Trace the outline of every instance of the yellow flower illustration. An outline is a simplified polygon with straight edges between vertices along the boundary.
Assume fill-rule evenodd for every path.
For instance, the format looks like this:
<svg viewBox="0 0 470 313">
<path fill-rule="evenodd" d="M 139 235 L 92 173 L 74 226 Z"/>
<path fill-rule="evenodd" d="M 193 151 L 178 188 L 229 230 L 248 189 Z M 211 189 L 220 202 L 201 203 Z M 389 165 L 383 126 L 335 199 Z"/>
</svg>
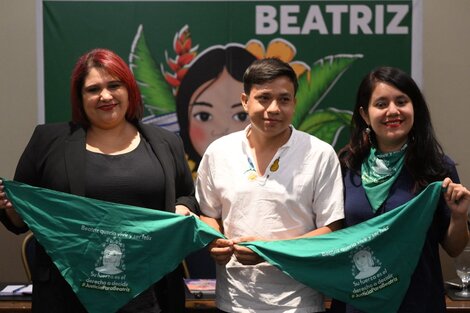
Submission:
<svg viewBox="0 0 470 313">
<path fill-rule="evenodd" d="M 266 49 L 261 41 L 254 39 L 250 40 L 246 45 L 246 50 L 251 53 L 259 59 L 263 58 L 276 57 L 285 62 L 290 64 L 296 73 L 298 77 L 306 71 L 310 72 L 310 67 L 305 63 L 301 61 L 293 61 L 296 54 L 296 50 L 295 46 L 286 40 L 280 38 L 276 38 L 271 41 Z"/>
</svg>

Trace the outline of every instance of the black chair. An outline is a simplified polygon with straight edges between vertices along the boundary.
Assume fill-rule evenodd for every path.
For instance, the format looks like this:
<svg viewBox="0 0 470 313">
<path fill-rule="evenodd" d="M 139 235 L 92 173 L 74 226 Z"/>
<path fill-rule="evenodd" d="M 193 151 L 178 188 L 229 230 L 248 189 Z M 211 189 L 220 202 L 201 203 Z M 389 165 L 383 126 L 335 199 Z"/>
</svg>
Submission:
<svg viewBox="0 0 470 313">
<path fill-rule="evenodd" d="M 22 256 L 22 260 L 26 275 L 29 282 L 33 281 L 32 280 L 32 277 L 31 270 L 33 266 L 35 259 L 36 244 L 36 240 L 33 233 L 32 234 L 31 232 L 27 234 L 23 240 L 21 254 Z"/>
</svg>

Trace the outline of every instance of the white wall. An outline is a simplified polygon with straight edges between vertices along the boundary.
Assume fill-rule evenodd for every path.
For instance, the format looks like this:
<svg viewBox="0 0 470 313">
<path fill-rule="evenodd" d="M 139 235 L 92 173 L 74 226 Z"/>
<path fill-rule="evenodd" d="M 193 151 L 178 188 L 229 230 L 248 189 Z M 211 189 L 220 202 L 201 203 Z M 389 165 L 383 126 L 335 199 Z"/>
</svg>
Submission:
<svg viewBox="0 0 470 313">
<path fill-rule="evenodd" d="M 461 181 L 470 189 L 470 83 L 470 42 L 469 38 L 470 22 L 468 15 L 470 11 L 470 1 L 465 0 L 442 1 L 438 0 L 424 0 L 423 51 L 423 70 L 424 82 L 423 91 L 429 104 L 436 133 L 446 153 L 458 163 L 458 169 Z M 441 250 L 443 273 L 446 278 L 457 277 L 452 264 L 452 259 Z"/>
<path fill-rule="evenodd" d="M 430 106 L 436 132 L 447 153 L 460 164 L 459 170 L 462 181 L 470 186 L 470 146 L 468 137 L 470 128 L 469 124 L 470 110 L 470 42 L 469 38 L 470 20 L 467 15 L 470 10 L 470 1 L 465 0 L 442 1 L 438 0 L 425 0 L 423 5 L 424 15 L 423 53 L 424 83 L 423 90 Z M 27 142 L 36 123 L 37 113 L 36 60 L 36 43 L 35 0 L 0 0 L 0 166 L 0 177 L 12 179 L 17 161 Z M 8 232 L 0 225 L 0 281 L 21 281 L 25 279 L 20 259 L 20 243 L 22 238 Z M 449 260 L 445 258 L 445 275 L 454 275 Z"/>
<path fill-rule="evenodd" d="M 424 82 L 423 91 L 429 104 L 436 133 L 445 151 L 459 164 L 458 169 L 462 180 L 468 187 L 470 184 L 470 83 L 470 20 L 468 16 L 470 9 L 470 1 L 466 0 L 441 1 L 436 0 L 424 0 L 423 61 Z"/>
<path fill-rule="evenodd" d="M 36 43 L 35 0 L 0 0 L 0 176 L 12 180 L 17 161 L 29 139 L 36 122 L 37 111 L 36 64 Z M 22 236 L 17 236 L 7 231 L 0 224 L 0 281 L 25 281 L 26 277 L 24 273 L 20 257 L 20 249 Z"/>
</svg>

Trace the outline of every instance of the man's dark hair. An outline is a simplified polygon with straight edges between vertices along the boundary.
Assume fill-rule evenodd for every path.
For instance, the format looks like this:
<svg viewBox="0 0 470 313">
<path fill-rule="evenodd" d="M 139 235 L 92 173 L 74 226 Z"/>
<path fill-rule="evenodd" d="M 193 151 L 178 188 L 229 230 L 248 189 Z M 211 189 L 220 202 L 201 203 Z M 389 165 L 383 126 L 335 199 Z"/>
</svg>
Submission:
<svg viewBox="0 0 470 313">
<path fill-rule="evenodd" d="M 257 85 L 266 83 L 274 80 L 280 77 L 286 77 L 293 83 L 294 87 L 294 96 L 296 93 L 298 88 L 298 84 L 297 77 L 295 72 L 290 65 L 284 62 L 277 58 L 267 58 L 254 61 L 246 70 L 243 77 L 244 91 L 247 94 L 249 94 L 251 90 L 253 85 Z"/>
</svg>

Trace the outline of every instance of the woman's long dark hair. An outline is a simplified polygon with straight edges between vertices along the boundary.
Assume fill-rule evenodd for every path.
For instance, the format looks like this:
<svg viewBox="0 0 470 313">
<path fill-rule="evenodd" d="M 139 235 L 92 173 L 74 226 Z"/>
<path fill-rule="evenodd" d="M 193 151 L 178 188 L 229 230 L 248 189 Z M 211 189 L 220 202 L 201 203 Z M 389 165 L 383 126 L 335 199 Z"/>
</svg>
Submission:
<svg viewBox="0 0 470 313">
<path fill-rule="evenodd" d="M 180 135 L 182 138 L 185 146 L 185 150 L 191 160 L 195 161 L 197 166 L 200 161 L 202 156 L 197 153 L 191 142 L 189 134 L 189 124 L 188 109 L 190 104 L 190 100 L 193 94 L 200 86 L 206 82 L 216 78 L 220 75 L 225 68 L 232 77 L 236 80 L 242 82 L 243 76 L 246 68 L 257 58 L 249 52 L 244 47 L 237 45 L 228 45 L 224 47 L 220 46 L 213 47 L 202 53 L 198 57 L 191 66 L 184 78 L 179 88 L 176 100 L 178 122 L 180 126 Z"/>
<path fill-rule="evenodd" d="M 419 190 L 434 181 L 442 179 L 449 175 L 450 171 L 444 160 L 445 156 L 442 147 L 437 141 L 431 120 L 429 110 L 423 95 L 414 80 L 407 74 L 399 69 L 391 67 L 380 67 L 369 73 L 362 81 L 357 92 L 356 101 L 351 123 L 351 133 L 349 142 L 339 153 L 340 162 L 343 168 L 347 168 L 359 172 L 363 161 L 369 154 L 371 146 L 376 144 L 375 134 L 372 130 L 368 136 L 365 130 L 368 126 L 361 116 L 360 108 L 367 112 L 371 96 L 377 84 L 382 82 L 392 86 L 404 93 L 411 99 L 414 111 L 414 123 L 408 137 L 408 146 L 405 158 L 405 165 L 415 182 L 414 190 Z"/>
</svg>

